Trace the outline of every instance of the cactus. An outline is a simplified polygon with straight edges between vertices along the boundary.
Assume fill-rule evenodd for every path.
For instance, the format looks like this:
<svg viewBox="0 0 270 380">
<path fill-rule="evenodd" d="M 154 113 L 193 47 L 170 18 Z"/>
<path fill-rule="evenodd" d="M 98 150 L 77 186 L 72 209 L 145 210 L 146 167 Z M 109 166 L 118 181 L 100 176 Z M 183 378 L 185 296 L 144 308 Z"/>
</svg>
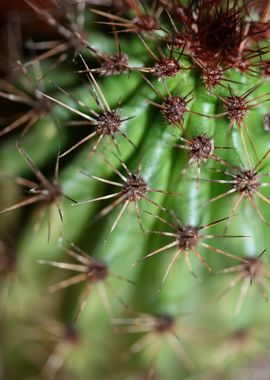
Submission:
<svg viewBox="0 0 270 380">
<path fill-rule="evenodd" d="M 137 0 L 51 1 L 24 0 L 25 12 L 47 27 L 46 36 L 23 39 L 23 54 L 15 49 L 1 68 L 0 94 L 3 113 L 1 119 L 1 189 L 0 234 L 1 379 L 99 379 L 163 379 L 213 379 L 269 378 L 270 370 L 263 363 L 269 349 L 268 305 L 269 269 L 268 237 L 270 224 L 269 161 L 270 99 L 269 72 L 270 62 L 269 39 L 270 6 L 268 0 L 201 0 L 141 1 Z"/>
</svg>

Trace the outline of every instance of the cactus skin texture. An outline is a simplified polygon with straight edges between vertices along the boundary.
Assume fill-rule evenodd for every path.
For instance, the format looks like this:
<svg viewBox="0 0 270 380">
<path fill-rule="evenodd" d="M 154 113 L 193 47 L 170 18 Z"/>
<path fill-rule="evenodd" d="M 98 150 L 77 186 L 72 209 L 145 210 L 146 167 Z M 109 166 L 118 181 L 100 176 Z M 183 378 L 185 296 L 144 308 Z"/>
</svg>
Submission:
<svg viewBox="0 0 270 380">
<path fill-rule="evenodd" d="M 270 162 L 270 44 L 270 6 L 268 0 L 214 1 L 78 0 L 46 1 L 24 0 L 23 40 L 19 42 L 17 28 L 5 30 L 10 42 L 6 63 L 0 56 L 2 78 L 0 82 L 1 111 L 0 242 L 0 300 L 1 342 L 0 379 L 85 380 L 127 379 L 166 380 L 269 379 L 269 294 Z M 26 15 L 30 15 L 31 25 L 42 22 L 45 32 L 29 37 Z"/>
</svg>

